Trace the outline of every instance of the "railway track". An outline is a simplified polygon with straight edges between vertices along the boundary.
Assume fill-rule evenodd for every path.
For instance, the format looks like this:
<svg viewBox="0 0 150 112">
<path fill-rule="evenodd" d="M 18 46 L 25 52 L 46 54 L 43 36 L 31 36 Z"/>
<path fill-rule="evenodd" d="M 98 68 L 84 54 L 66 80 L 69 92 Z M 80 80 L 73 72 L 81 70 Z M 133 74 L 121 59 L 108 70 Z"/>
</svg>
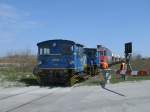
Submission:
<svg viewBox="0 0 150 112">
<path fill-rule="evenodd" d="M 38 98 L 32 100 L 26 103 L 24 103 L 13 108 L 6 111 L 4 112 L 10 112 L 16 110 L 17 110 L 17 109 L 32 103 L 46 97 L 48 97 L 48 96 L 53 94 L 54 93 L 50 93 L 45 95 L 44 95 Z"/>
<path fill-rule="evenodd" d="M 4 108 L 2 108 L 1 107 L 0 112 L 11 112 L 16 110 L 27 105 L 32 104 L 32 103 L 37 101 L 43 98 L 50 96 L 56 92 L 57 94 L 57 90 L 61 90 L 60 91 L 62 90 L 59 88 L 51 88 L 53 89 L 45 88 L 35 88 L 33 89 L 27 90 L 23 92 L 15 94 L 0 98 L 0 104 L 4 105 Z M 23 97 L 26 96 L 27 98 L 27 100 L 20 103 L 21 102 L 17 102 L 17 103 L 12 105 L 10 102 L 13 102 L 10 100 L 16 101 L 13 99 L 18 99 L 22 97 Z M 12 106 L 8 107 L 10 106 L 6 107 L 4 104 L 4 103 L 9 103 L 7 104 Z M 33 98 L 29 97 L 31 96 L 34 95 L 34 96 Z"/>
<path fill-rule="evenodd" d="M 21 93 L 14 94 L 10 95 L 0 98 L 0 101 L 3 100 L 13 97 L 19 95 L 25 94 L 32 91 L 39 89 L 40 88 L 35 88 L 30 90 L 29 90 L 21 92 Z"/>
</svg>

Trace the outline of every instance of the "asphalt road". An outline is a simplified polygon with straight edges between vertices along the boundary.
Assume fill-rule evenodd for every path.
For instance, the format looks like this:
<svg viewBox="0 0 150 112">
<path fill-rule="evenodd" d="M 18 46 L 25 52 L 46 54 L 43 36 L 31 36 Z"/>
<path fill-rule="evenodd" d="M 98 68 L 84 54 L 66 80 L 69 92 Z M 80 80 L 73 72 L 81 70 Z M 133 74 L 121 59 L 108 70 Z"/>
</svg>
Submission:
<svg viewBox="0 0 150 112">
<path fill-rule="evenodd" d="M 103 89 L 99 86 L 91 86 L 71 87 L 67 87 L 65 88 L 61 87 L 57 87 L 53 88 L 45 87 L 42 88 L 37 86 L 27 87 L 20 87 L 4 88 L 0 87 L 0 112 L 150 112 L 150 81 L 143 81 L 141 82 L 129 82 L 111 85 L 111 84 L 106 86 L 107 89 Z"/>
</svg>

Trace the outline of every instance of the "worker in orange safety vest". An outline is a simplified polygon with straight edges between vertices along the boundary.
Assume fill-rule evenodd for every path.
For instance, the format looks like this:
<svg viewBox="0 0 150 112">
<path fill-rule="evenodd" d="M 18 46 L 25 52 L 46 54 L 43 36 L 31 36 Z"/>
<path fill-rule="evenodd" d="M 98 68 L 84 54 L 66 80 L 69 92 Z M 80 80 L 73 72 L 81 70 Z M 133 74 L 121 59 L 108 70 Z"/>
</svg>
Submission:
<svg viewBox="0 0 150 112">
<path fill-rule="evenodd" d="M 106 61 L 102 60 L 100 64 L 100 68 L 103 69 L 108 69 L 108 63 Z"/>
<path fill-rule="evenodd" d="M 107 71 L 108 67 L 108 63 L 106 61 L 102 60 L 101 59 L 100 68 L 102 70 L 102 74 L 100 74 L 100 86 L 101 84 L 102 88 L 105 88 L 105 84 L 106 84 L 109 76 L 109 72 Z"/>
<path fill-rule="evenodd" d="M 123 80 L 126 80 L 126 64 L 125 63 L 121 63 L 120 68 L 120 74 Z"/>
<path fill-rule="evenodd" d="M 125 67 L 125 63 L 121 63 L 120 68 L 120 70 L 125 70 L 126 68 Z"/>
</svg>

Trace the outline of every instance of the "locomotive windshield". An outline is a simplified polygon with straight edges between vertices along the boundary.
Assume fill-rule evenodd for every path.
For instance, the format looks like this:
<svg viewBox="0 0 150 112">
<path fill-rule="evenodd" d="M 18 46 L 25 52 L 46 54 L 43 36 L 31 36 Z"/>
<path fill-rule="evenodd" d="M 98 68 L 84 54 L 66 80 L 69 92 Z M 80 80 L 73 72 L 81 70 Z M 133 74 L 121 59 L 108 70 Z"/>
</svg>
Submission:
<svg viewBox="0 0 150 112">
<path fill-rule="evenodd" d="M 39 48 L 39 55 L 50 55 L 50 49 L 45 47 L 46 48 Z"/>
<path fill-rule="evenodd" d="M 64 44 L 63 46 L 62 44 L 62 54 L 67 55 L 72 55 L 73 51 L 73 46 L 72 45 L 68 45 Z"/>
<path fill-rule="evenodd" d="M 104 51 L 100 51 L 100 56 L 106 56 L 107 54 L 105 50 Z"/>
</svg>

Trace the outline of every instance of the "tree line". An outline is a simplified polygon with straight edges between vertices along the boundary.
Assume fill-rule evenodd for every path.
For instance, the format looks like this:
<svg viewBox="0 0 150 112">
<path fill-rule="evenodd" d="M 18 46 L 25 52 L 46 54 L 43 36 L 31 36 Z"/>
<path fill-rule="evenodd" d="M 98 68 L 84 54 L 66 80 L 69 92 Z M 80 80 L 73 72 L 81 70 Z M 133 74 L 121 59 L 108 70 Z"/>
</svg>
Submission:
<svg viewBox="0 0 150 112">
<path fill-rule="evenodd" d="M 17 71 L 15 72 L 32 72 L 33 69 L 36 64 L 36 55 L 34 55 L 29 51 L 31 50 L 27 50 L 25 51 L 19 52 L 13 53 L 15 52 L 11 53 L 13 52 L 7 54 L 6 56 L 0 58 L 0 67 L 13 68 L 15 70 Z"/>
</svg>

